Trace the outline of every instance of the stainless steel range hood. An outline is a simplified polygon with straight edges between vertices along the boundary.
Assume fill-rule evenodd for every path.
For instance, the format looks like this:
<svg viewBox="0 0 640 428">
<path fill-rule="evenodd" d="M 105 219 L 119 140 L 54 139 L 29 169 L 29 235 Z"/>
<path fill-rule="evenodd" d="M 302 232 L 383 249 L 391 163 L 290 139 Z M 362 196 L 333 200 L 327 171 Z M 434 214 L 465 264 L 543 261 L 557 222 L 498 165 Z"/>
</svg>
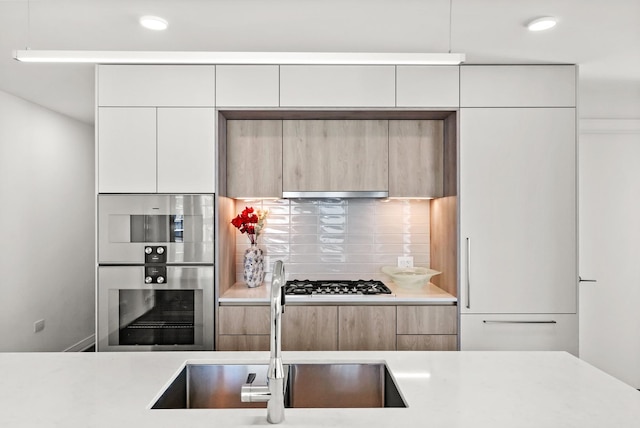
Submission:
<svg viewBox="0 0 640 428">
<path fill-rule="evenodd" d="M 302 198 L 314 199 L 329 198 L 388 198 L 388 191 L 283 191 L 283 198 L 287 199 Z"/>
</svg>

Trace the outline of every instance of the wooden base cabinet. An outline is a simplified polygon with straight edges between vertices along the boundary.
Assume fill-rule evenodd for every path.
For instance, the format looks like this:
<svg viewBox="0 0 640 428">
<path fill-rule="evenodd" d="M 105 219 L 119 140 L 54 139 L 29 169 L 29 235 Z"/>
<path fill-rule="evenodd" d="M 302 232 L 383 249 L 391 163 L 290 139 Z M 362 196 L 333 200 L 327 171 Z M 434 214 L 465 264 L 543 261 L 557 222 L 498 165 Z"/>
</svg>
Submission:
<svg viewBox="0 0 640 428">
<path fill-rule="evenodd" d="M 339 341 L 338 346 L 339 350 L 396 350 L 396 306 L 340 306 L 339 311 L 338 334 Z"/>
<path fill-rule="evenodd" d="M 425 350 L 442 351 L 457 350 L 457 306 L 386 306 L 382 305 L 370 306 L 351 306 L 345 305 L 323 306 L 287 305 L 282 317 L 282 350 L 289 351 L 380 350 Z M 219 310 L 218 324 L 219 328 L 217 351 L 260 351 L 269 350 L 270 324 L 270 308 L 266 306 L 221 306 Z"/>
<path fill-rule="evenodd" d="M 397 335 L 397 351 L 457 351 L 457 335 Z"/>
<path fill-rule="evenodd" d="M 457 319 L 458 315 L 457 306 L 397 306 L 397 350 L 420 350 L 443 351 L 457 351 Z"/>
<path fill-rule="evenodd" d="M 217 350 L 224 351 L 258 351 L 269 350 L 270 320 L 270 308 L 267 306 L 224 306 L 219 308 L 218 325 L 219 334 L 218 339 Z"/>
<path fill-rule="evenodd" d="M 338 306 L 286 306 L 282 319 L 282 349 L 294 351 L 324 351 L 338 350 Z"/>
</svg>

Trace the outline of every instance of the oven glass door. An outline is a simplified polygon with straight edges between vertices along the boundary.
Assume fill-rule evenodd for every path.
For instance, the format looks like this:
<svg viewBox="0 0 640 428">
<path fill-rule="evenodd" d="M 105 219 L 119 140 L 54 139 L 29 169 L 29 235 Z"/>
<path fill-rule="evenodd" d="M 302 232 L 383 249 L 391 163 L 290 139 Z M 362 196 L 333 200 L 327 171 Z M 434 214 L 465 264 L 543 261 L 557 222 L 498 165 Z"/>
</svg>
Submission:
<svg viewBox="0 0 640 428">
<path fill-rule="evenodd" d="M 99 266 L 98 271 L 98 341 L 98 351 L 196 350 L 213 350 L 213 282 L 214 270 L 213 266 L 166 266 L 166 282 L 161 284 L 144 282 L 145 274 L 145 266 Z"/>
<path fill-rule="evenodd" d="M 109 291 L 109 298 L 117 300 L 118 310 L 118 329 L 117 334 L 111 334 L 109 338 L 109 345 L 202 345 L 202 320 L 196 318 L 195 308 L 202 305 L 202 290 L 148 290 L 123 289 Z"/>
</svg>

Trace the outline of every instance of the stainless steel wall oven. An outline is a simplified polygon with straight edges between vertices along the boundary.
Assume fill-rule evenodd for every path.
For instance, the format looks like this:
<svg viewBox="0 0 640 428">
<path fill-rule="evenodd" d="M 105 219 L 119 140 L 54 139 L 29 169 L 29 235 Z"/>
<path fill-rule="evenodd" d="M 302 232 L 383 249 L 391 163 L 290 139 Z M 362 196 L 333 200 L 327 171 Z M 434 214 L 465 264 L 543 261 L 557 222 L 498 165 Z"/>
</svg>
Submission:
<svg viewBox="0 0 640 428">
<path fill-rule="evenodd" d="M 196 350 L 212 350 L 214 339 L 213 321 L 214 279 L 214 195 L 98 195 L 98 299 L 97 351 Z"/>
</svg>

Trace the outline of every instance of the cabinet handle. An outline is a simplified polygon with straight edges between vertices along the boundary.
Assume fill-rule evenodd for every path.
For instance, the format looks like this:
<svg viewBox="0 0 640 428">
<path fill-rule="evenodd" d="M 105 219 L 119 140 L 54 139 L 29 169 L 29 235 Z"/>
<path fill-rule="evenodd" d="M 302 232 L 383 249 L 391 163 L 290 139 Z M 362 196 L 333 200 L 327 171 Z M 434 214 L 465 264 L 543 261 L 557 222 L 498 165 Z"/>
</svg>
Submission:
<svg viewBox="0 0 640 428">
<path fill-rule="evenodd" d="M 483 323 L 489 323 L 512 324 L 555 324 L 558 322 L 554 320 L 539 320 L 541 321 L 529 320 L 530 321 L 524 320 L 521 321 L 517 320 L 483 320 Z"/>
<path fill-rule="evenodd" d="M 593 279 L 582 279 L 579 275 L 579 282 L 597 282 L 597 280 Z"/>
<path fill-rule="evenodd" d="M 471 260 L 470 262 L 471 257 L 470 238 L 466 237 L 466 242 L 466 295 L 467 299 L 466 306 L 467 309 L 470 309 L 470 276 Z"/>
</svg>

